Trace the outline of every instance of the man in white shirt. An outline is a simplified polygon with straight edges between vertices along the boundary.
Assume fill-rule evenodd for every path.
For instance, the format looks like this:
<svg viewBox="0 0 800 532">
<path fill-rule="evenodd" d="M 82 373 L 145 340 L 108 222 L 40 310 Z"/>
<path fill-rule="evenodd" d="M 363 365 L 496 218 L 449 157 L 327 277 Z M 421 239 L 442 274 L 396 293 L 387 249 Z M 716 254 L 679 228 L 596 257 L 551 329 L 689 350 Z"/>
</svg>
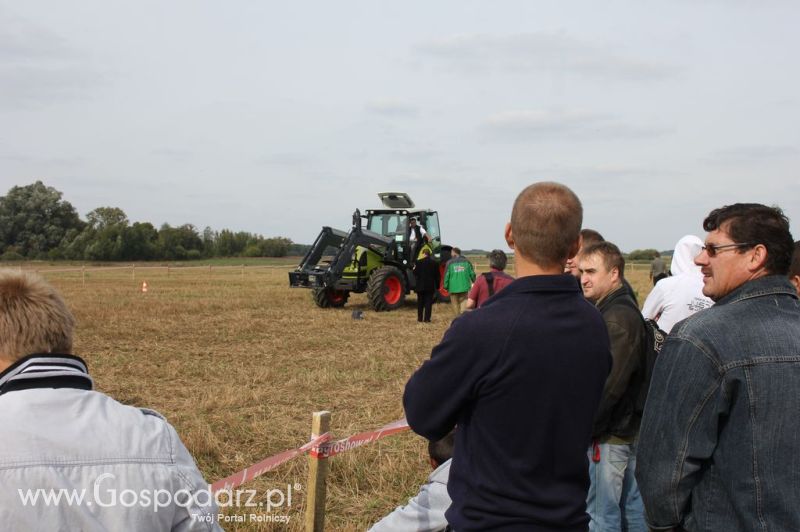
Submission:
<svg viewBox="0 0 800 532">
<path fill-rule="evenodd" d="M 658 282 L 648 296 L 643 306 L 642 313 L 645 318 L 656 321 L 660 329 L 669 333 L 675 324 L 697 312 L 713 305 L 713 301 L 703 294 L 703 277 L 699 267 L 694 262 L 694 258 L 702 251 L 703 243 L 698 236 L 686 235 L 679 240 L 675 247 L 671 265 L 672 276 L 663 279 Z"/>
</svg>

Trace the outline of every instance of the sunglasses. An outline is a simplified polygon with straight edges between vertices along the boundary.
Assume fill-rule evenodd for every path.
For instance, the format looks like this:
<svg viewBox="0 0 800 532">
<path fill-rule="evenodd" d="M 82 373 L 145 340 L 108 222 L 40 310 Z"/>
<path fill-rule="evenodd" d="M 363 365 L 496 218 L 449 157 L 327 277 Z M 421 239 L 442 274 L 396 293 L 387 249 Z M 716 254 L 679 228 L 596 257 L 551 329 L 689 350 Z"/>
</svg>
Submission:
<svg viewBox="0 0 800 532">
<path fill-rule="evenodd" d="M 717 245 L 704 245 L 701 249 L 707 253 L 709 257 L 715 257 L 719 251 L 725 249 L 729 249 L 752 246 L 755 244 L 749 243 L 731 243 L 733 244 Z"/>
</svg>

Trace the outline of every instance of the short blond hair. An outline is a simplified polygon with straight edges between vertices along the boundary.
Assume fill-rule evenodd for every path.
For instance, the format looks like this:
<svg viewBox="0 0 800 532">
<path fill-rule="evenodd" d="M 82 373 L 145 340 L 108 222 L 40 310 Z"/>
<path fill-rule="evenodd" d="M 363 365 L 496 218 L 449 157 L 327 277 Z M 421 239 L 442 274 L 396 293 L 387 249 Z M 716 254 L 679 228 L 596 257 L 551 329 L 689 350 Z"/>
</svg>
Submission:
<svg viewBox="0 0 800 532">
<path fill-rule="evenodd" d="M 515 251 L 528 259 L 541 266 L 563 265 L 570 256 L 579 237 L 582 223 L 582 206 L 579 199 L 572 190 L 561 184 L 553 182 L 539 182 L 526 187 L 517 197 L 512 210 L 511 227 L 515 245 Z"/>
<path fill-rule="evenodd" d="M 69 353 L 72 348 L 72 342 L 75 320 L 63 299 L 53 287 L 37 275 L 5 269 L 0 271 L 0 356 L 11 363 L 29 354 L 42 353 Z"/>
</svg>

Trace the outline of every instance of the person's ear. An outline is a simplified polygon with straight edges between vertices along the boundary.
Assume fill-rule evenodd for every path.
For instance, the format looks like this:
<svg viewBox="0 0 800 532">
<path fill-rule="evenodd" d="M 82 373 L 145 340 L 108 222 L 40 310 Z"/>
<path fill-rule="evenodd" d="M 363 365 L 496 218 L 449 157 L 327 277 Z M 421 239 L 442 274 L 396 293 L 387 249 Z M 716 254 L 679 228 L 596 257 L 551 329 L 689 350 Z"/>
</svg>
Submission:
<svg viewBox="0 0 800 532">
<path fill-rule="evenodd" d="M 768 256 L 768 252 L 766 247 L 762 244 L 758 244 L 751 249 L 752 254 L 750 262 L 748 265 L 748 270 L 752 272 L 758 271 L 763 268 L 766 262 Z"/>
<path fill-rule="evenodd" d="M 799 297 L 800 297 L 800 274 L 798 274 L 791 277 L 790 276 L 790 280 L 794 286 L 797 292 Z"/>
<path fill-rule="evenodd" d="M 514 250 L 515 248 L 514 239 L 511 227 L 510 222 L 506 224 L 504 234 L 506 242 L 510 249 Z"/>
</svg>

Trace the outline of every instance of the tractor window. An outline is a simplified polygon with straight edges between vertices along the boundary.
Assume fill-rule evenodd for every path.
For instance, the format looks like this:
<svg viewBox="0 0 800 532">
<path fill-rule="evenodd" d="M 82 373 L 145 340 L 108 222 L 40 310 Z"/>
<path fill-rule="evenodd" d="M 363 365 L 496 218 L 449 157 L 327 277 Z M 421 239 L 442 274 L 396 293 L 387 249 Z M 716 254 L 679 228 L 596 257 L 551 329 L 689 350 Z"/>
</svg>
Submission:
<svg viewBox="0 0 800 532">
<path fill-rule="evenodd" d="M 406 216 L 392 213 L 374 214 L 370 217 L 368 225 L 369 230 L 383 235 L 393 237 L 397 240 L 403 240 L 405 236 L 406 224 Z"/>
<path fill-rule="evenodd" d="M 427 232 L 431 239 L 436 239 L 440 237 L 440 231 L 438 217 L 438 212 L 431 212 L 426 214 L 424 222 L 425 227 Z"/>
</svg>

